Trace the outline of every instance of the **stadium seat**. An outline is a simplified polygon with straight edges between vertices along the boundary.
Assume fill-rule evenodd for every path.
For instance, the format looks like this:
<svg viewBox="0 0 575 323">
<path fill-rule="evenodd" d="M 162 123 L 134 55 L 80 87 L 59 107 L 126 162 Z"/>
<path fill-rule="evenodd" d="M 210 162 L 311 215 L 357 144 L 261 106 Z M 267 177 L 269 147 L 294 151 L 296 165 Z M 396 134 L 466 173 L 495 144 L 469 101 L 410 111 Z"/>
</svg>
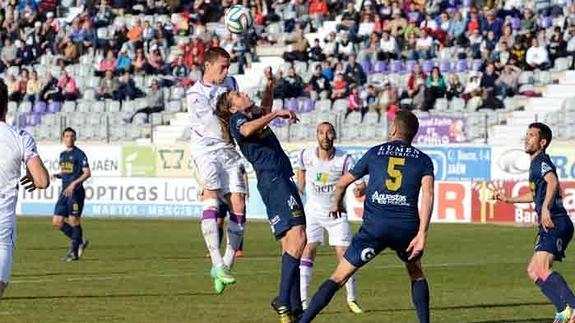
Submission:
<svg viewBox="0 0 575 323">
<path fill-rule="evenodd" d="M 438 98 L 435 103 L 435 110 L 440 111 L 444 111 L 448 109 L 449 105 L 449 103 L 446 98 Z"/>
<path fill-rule="evenodd" d="M 401 61 L 397 60 L 394 60 L 390 62 L 389 67 L 389 72 L 397 74 L 402 73 L 403 70 Z"/>
<path fill-rule="evenodd" d="M 181 101 L 177 100 L 173 100 L 175 101 L 169 101 L 166 107 L 166 111 L 171 112 L 181 112 Z"/>
<path fill-rule="evenodd" d="M 453 111 L 464 111 L 466 106 L 466 103 L 464 99 L 460 98 L 453 98 L 451 101 L 450 106 L 450 110 Z"/>
<path fill-rule="evenodd" d="M 35 113 L 42 114 L 46 113 L 47 109 L 47 107 L 46 103 L 42 101 L 39 101 L 34 104 L 33 111 Z"/>
<path fill-rule="evenodd" d="M 161 125 L 163 122 L 162 114 L 160 113 L 152 113 L 150 116 L 150 123 L 154 126 Z"/>
<path fill-rule="evenodd" d="M 83 113 L 87 113 L 91 112 L 91 107 L 94 103 L 94 101 L 78 101 L 76 111 L 79 112 Z"/>
<path fill-rule="evenodd" d="M 519 76 L 518 83 L 522 85 L 523 84 L 531 84 L 533 81 L 533 72 L 529 71 L 522 71 Z"/>
<path fill-rule="evenodd" d="M 344 113 L 347 111 L 348 107 L 348 101 L 345 99 L 337 99 L 333 104 L 333 111 L 337 113 Z"/>
<path fill-rule="evenodd" d="M 331 111 L 332 107 L 332 102 L 329 100 L 318 100 L 320 101 L 316 101 L 315 107 L 316 105 L 316 110 L 322 112 L 327 112 Z"/>
<path fill-rule="evenodd" d="M 376 61 L 373 67 L 373 73 L 384 73 L 388 72 L 388 67 L 386 62 L 384 61 Z"/>
<path fill-rule="evenodd" d="M 568 70 L 570 65 L 568 58 L 562 57 L 560 57 L 555 59 L 554 64 L 553 71 L 560 72 Z"/>
<path fill-rule="evenodd" d="M 30 113 L 32 110 L 32 103 L 28 101 L 22 101 L 18 107 L 18 112 L 21 113 Z"/>
<path fill-rule="evenodd" d="M 414 68 L 417 63 L 417 61 L 411 60 L 407 60 L 405 65 L 406 69 L 405 70 L 408 74 L 413 72 Z"/>
</svg>

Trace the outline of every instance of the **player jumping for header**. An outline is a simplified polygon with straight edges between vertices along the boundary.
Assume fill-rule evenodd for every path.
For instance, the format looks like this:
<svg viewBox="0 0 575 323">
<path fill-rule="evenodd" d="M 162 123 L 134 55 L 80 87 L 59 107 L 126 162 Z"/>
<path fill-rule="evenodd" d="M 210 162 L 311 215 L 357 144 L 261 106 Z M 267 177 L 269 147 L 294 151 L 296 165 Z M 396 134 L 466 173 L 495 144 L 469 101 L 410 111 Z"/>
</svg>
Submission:
<svg viewBox="0 0 575 323">
<path fill-rule="evenodd" d="M 279 296 L 271 303 L 280 317 L 280 322 L 292 322 L 292 313 L 296 318 L 301 314 L 300 279 L 300 259 L 306 243 L 305 224 L 305 215 L 296 184 L 292 181 L 293 171 L 290 161 L 281 146 L 277 138 L 268 125 L 274 118 L 282 118 L 292 121 L 297 121 L 296 115 L 288 110 L 279 110 L 271 112 L 273 97 L 273 80 L 271 68 L 266 68 L 265 75 L 268 80 L 265 92 L 262 99 L 261 110 L 256 108 L 253 102 L 246 94 L 235 91 L 227 92 L 220 97 L 217 107 L 217 114 L 230 131 L 230 135 L 238 144 L 243 154 L 252 165 L 256 173 L 258 189 L 266 207 L 273 234 L 281 241 L 283 253 Z"/>
<path fill-rule="evenodd" d="M 83 211 L 85 196 L 85 191 L 83 185 L 84 181 L 91 177 L 91 173 L 87 158 L 84 152 L 75 145 L 76 137 L 76 133 L 74 129 L 70 128 L 66 128 L 62 134 L 63 141 L 66 148 L 60 155 L 59 160 L 60 172 L 52 175 L 52 178 L 62 178 L 62 191 L 56 204 L 52 221 L 52 225 L 66 235 L 71 241 L 71 250 L 61 259 L 68 262 L 78 260 L 89 245 L 89 241 L 83 239 L 83 232 L 80 219 Z"/>
<path fill-rule="evenodd" d="M 434 178 L 432 161 L 426 154 L 411 145 L 419 126 L 417 118 L 413 113 L 401 110 L 397 115 L 391 127 L 391 141 L 372 148 L 359 160 L 353 169 L 338 181 L 335 200 L 331 212 L 340 213 L 344 211 L 342 203 L 346 188 L 358 179 L 370 175 L 365 194 L 363 223 L 331 277 L 323 283 L 313 297 L 300 322 L 311 322 L 320 311 L 327 306 L 335 294 L 358 269 L 367 263 L 382 251 L 388 247 L 396 251 L 397 255 L 406 263 L 407 270 L 412 282 L 412 298 L 420 322 L 425 323 L 429 322 L 429 288 L 420 261 L 425 245 L 433 203 L 433 190 Z M 420 190 L 422 191 L 421 209 L 417 209 Z"/>
<path fill-rule="evenodd" d="M 306 309 L 307 290 L 311 281 L 317 246 L 323 244 L 324 229 L 328 232 L 330 245 L 334 246 L 338 259 L 342 258 L 351 241 L 352 236 L 349 222 L 345 213 L 341 213 L 342 217 L 334 218 L 329 215 L 335 196 L 335 189 L 337 181 L 354 166 L 353 157 L 342 150 L 334 148 L 334 141 L 336 137 L 335 127 L 330 122 L 323 122 L 318 125 L 316 132 L 318 144 L 315 149 L 305 149 L 300 152 L 297 179 L 300 192 L 305 192 L 307 200 L 305 206 L 307 244 L 301 260 L 300 273 L 302 306 Z M 353 275 L 346 283 L 347 303 L 351 312 L 358 314 L 364 312 L 356 301 L 355 279 Z M 361 179 L 357 184 L 363 186 L 363 182 Z"/>
<path fill-rule="evenodd" d="M 517 197 L 507 197 L 501 192 L 496 192 L 495 198 L 506 203 L 535 203 L 535 209 L 538 216 L 539 228 L 535 248 L 535 252 L 527 268 L 529 278 L 534 281 L 548 299 L 556 306 L 557 312 L 554 322 L 560 323 L 575 322 L 575 297 L 567 283 L 561 275 L 552 269 L 553 261 L 561 261 L 565 256 L 565 251 L 572 238 L 574 229 L 573 224 L 563 205 L 561 190 L 555 167 L 546 151 L 552 141 L 552 131 L 546 124 L 536 122 L 529 125 L 525 140 L 525 152 L 530 155 L 531 161 L 529 172 L 530 192 Z"/>
</svg>

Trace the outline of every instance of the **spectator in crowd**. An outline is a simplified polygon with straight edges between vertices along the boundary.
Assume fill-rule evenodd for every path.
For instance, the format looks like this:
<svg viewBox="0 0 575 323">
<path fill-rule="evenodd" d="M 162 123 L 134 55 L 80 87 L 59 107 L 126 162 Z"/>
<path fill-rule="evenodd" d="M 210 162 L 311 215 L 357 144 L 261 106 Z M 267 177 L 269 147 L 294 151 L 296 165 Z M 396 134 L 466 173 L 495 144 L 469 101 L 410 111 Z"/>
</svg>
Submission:
<svg viewBox="0 0 575 323">
<path fill-rule="evenodd" d="M 420 64 L 415 64 L 413 71 L 408 78 L 407 90 L 406 93 L 406 97 L 412 100 L 411 106 L 416 109 L 420 109 L 423 103 L 424 99 L 425 85 L 427 77 L 423 71 L 422 72 Z"/>
<path fill-rule="evenodd" d="M 174 61 L 172 64 L 171 68 L 172 74 L 176 79 L 180 81 L 188 77 L 189 73 L 189 69 L 185 64 L 183 55 L 179 55 Z"/>
<path fill-rule="evenodd" d="M 160 50 L 156 45 L 156 47 L 152 47 L 147 60 L 148 65 L 145 65 L 145 70 L 147 74 L 164 74 L 164 71 L 165 63 Z"/>
<path fill-rule="evenodd" d="M 68 101 L 74 101 L 78 99 L 79 95 L 79 91 L 75 80 L 66 70 L 62 70 L 60 78 L 57 85 L 60 89 L 62 96 L 63 100 Z"/>
<path fill-rule="evenodd" d="M 354 112 L 360 112 L 361 114 L 361 121 L 363 121 L 364 116 L 367 111 L 367 109 L 364 105 L 360 97 L 359 89 L 357 85 L 352 85 L 350 91 L 350 93 L 348 97 L 348 107 L 344 117 L 345 121 L 349 115 Z"/>
<path fill-rule="evenodd" d="M 324 40 L 324 42 L 323 53 L 328 57 L 336 57 L 337 55 L 337 51 L 338 43 L 337 39 L 336 34 L 335 32 L 330 32 Z"/>
<path fill-rule="evenodd" d="M 27 66 L 31 65 L 34 61 L 34 54 L 32 48 L 33 47 L 26 44 L 26 43 L 21 40 L 16 40 L 15 42 L 17 50 L 16 55 L 16 61 L 17 65 L 22 66 Z"/>
<path fill-rule="evenodd" d="M 399 97 L 397 89 L 393 86 L 389 80 L 385 80 L 383 84 L 383 90 L 379 93 L 376 104 L 375 109 L 378 115 L 378 124 L 381 120 L 381 116 L 384 112 L 387 116 L 388 120 L 392 120 L 399 109 Z"/>
<path fill-rule="evenodd" d="M 335 76 L 335 70 L 331 63 L 328 61 L 324 61 L 322 64 L 322 75 L 326 77 L 326 79 L 330 82 L 332 82 Z"/>
<path fill-rule="evenodd" d="M 352 84 L 359 85 L 365 84 L 367 80 L 367 76 L 363 68 L 360 64 L 356 62 L 356 58 L 355 55 L 350 55 L 348 59 L 348 63 L 346 67 L 344 72 L 348 82 Z"/>
<path fill-rule="evenodd" d="M 134 74 L 142 74 L 146 73 L 146 68 L 148 68 L 148 62 L 145 56 L 143 48 L 139 48 L 136 50 L 136 54 L 134 58 L 131 63 L 132 65 L 131 71 L 132 70 Z"/>
<path fill-rule="evenodd" d="M 569 28 L 568 32 L 567 43 L 566 47 L 567 55 L 571 57 L 572 58 L 572 62 L 571 69 L 575 69 L 575 25 Z"/>
<path fill-rule="evenodd" d="M 158 113 L 164 110 L 164 95 L 159 83 L 158 79 L 152 79 L 151 84 L 151 91 L 147 94 L 146 99 L 147 103 L 147 107 L 137 110 L 129 119 L 130 124 L 137 113 L 145 113 L 147 116 L 147 121 L 149 122 L 150 115 L 154 113 Z"/>
<path fill-rule="evenodd" d="M 350 55 L 356 55 L 355 46 L 351 39 L 350 34 L 351 33 L 345 32 L 341 35 L 341 40 L 338 41 L 336 47 L 336 54 L 339 60 L 347 60 Z"/>
<path fill-rule="evenodd" d="M 17 79 L 14 74 L 9 74 L 6 82 L 5 82 L 7 87 L 9 100 L 12 101 L 16 101 L 18 102 L 22 100 L 23 94 L 20 87 L 20 83 Z"/>
<path fill-rule="evenodd" d="M 109 70 L 105 72 L 105 77 L 100 80 L 96 97 L 98 100 L 109 99 L 114 99 L 116 96 L 118 88 L 118 82 L 114 75 L 114 72 Z"/>
<path fill-rule="evenodd" d="M 508 96 L 512 96 L 516 94 L 518 89 L 518 82 L 521 71 L 519 68 L 513 65 L 506 65 L 502 71 L 499 77 L 495 83 L 497 90 L 497 94 L 501 95 L 503 100 Z"/>
<path fill-rule="evenodd" d="M 331 87 L 330 82 L 322 73 L 322 66 L 319 64 L 315 66 L 313 74 L 310 80 L 308 85 L 310 89 L 310 97 L 314 100 L 323 99 L 328 99 L 331 95 Z"/>
<path fill-rule="evenodd" d="M 17 62 L 16 63 L 17 55 L 17 50 L 16 46 L 12 43 L 10 38 L 5 38 L 4 42 L 4 46 L 2 47 L 1 54 L 1 58 L 0 71 L 2 71 L 7 68 L 11 66 L 15 66 Z"/>
<path fill-rule="evenodd" d="M 496 50 L 496 51 L 493 52 L 491 61 L 492 60 L 493 61 L 497 70 L 500 70 L 509 63 L 512 57 L 511 52 L 509 51 L 507 43 L 505 41 L 501 42 L 500 42 Z"/>
<path fill-rule="evenodd" d="M 245 68 L 247 67 L 248 61 L 249 48 L 248 47 L 245 40 L 241 38 L 242 37 L 237 35 L 233 37 L 232 49 L 230 53 L 231 57 L 231 61 L 238 64 L 238 74 L 244 74 Z"/>
<path fill-rule="evenodd" d="M 348 84 L 345 79 L 343 73 L 337 73 L 334 78 L 333 82 L 331 84 L 332 91 L 331 98 L 333 100 L 341 99 L 346 97 L 348 93 Z"/>
<path fill-rule="evenodd" d="M 558 58 L 565 57 L 567 56 L 567 44 L 565 41 L 560 27 L 555 27 L 554 32 L 549 41 L 549 55 L 552 63 Z"/>
<path fill-rule="evenodd" d="M 378 60 L 387 60 L 387 61 L 398 58 L 399 48 L 395 37 L 391 35 L 390 30 L 384 29 L 380 43 L 380 47 L 381 51 L 378 55 Z"/>
<path fill-rule="evenodd" d="M 283 94 L 282 98 L 291 98 L 298 97 L 302 95 L 305 88 L 305 84 L 301 76 L 297 75 L 294 67 L 289 67 L 287 73 L 286 77 L 284 79 L 283 89 L 282 90 Z"/>
<path fill-rule="evenodd" d="M 296 31 L 295 39 L 292 45 L 293 49 L 291 52 L 285 52 L 283 56 L 284 60 L 288 62 L 299 61 L 306 61 L 307 63 L 308 57 L 308 52 L 309 44 L 307 40 L 304 36 L 303 30 L 300 29 Z"/>
<path fill-rule="evenodd" d="M 78 63 L 80 54 L 77 45 L 73 43 L 73 41 L 69 39 L 65 39 L 61 46 L 60 45 L 60 49 L 63 53 L 64 58 L 63 58 L 65 63 L 68 64 L 74 64 Z"/>
<path fill-rule="evenodd" d="M 142 91 L 138 88 L 137 88 L 135 83 L 131 76 L 130 72 L 126 71 L 121 77 L 118 86 L 117 96 L 116 96 L 118 100 L 123 101 L 127 99 L 132 100 L 142 96 Z"/>
<path fill-rule="evenodd" d="M 58 80 L 50 73 L 48 73 L 47 76 L 46 82 L 43 87 L 41 92 L 41 96 L 44 101 L 54 101 L 61 102 L 62 100 L 61 90 L 58 86 Z"/>
<path fill-rule="evenodd" d="M 356 10 L 353 2 L 348 2 L 345 10 L 342 15 L 341 19 L 341 23 L 337 25 L 336 29 L 338 33 L 341 31 L 345 31 L 349 32 L 351 40 L 355 41 L 359 26 L 360 15 Z"/>
<path fill-rule="evenodd" d="M 323 53 L 323 49 L 321 48 L 319 39 L 315 38 L 317 39 L 314 39 L 314 46 L 311 47 L 309 51 L 309 57 L 311 61 L 317 62 L 321 62 L 325 60 L 327 56 Z"/>
<path fill-rule="evenodd" d="M 124 71 L 128 71 L 131 70 L 132 59 L 131 58 L 128 54 L 126 50 L 121 50 L 115 64 L 116 68 L 114 73 L 120 74 L 124 72 Z"/>
<path fill-rule="evenodd" d="M 464 92 L 464 87 L 459 78 L 457 74 L 454 73 L 449 76 L 449 79 L 447 87 L 446 97 L 448 101 L 450 101 L 454 98 L 460 98 Z"/>
<path fill-rule="evenodd" d="M 495 70 L 495 66 L 491 63 L 486 65 L 485 71 L 481 77 L 480 86 L 481 87 L 483 91 L 493 92 L 495 90 L 496 86 L 496 81 L 499 77 Z"/>
<path fill-rule="evenodd" d="M 96 28 L 99 28 L 107 26 L 111 24 L 113 20 L 114 17 L 112 9 L 109 4 L 107 0 L 101 0 L 99 5 L 97 7 L 97 11 L 95 15 L 94 22 Z"/>
<path fill-rule="evenodd" d="M 38 74 L 36 70 L 33 70 L 30 78 L 27 82 L 26 89 L 26 95 L 25 99 L 33 103 L 40 101 L 41 90 L 42 90 L 43 85 L 41 81 L 38 77 Z"/>
<path fill-rule="evenodd" d="M 380 49 L 380 40 L 379 36 L 376 32 L 372 32 L 369 37 L 364 48 L 363 48 L 358 51 L 358 60 L 361 62 L 367 62 L 371 64 L 378 60 Z"/>
<path fill-rule="evenodd" d="M 96 75 L 102 77 L 106 72 L 107 71 L 115 71 L 117 67 L 116 64 L 116 59 L 113 50 L 109 49 L 106 53 L 106 57 L 105 57 L 101 60 L 97 71 L 96 70 Z"/>
<path fill-rule="evenodd" d="M 361 98 L 366 110 L 366 112 L 375 110 L 377 106 L 377 102 L 378 94 L 376 89 L 374 85 L 372 84 L 368 84 L 368 85 L 364 87 L 363 91 L 361 92 L 360 97 Z"/>
<path fill-rule="evenodd" d="M 444 97 L 446 93 L 447 87 L 445 80 L 438 67 L 433 67 L 433 68 L 430 74 L 427 78 L 425 83 L 424 102 L 422 106 L 422 110 L 427 111 L 433 109 L 435 103 L 437 99 Z"/>
<path fill-rule="evenodd" d="M 537 38 L 532 38 L 531 43 L 531 47 L 527 50 L 525 59 L 527 64 L 526 68 L 529 70 L 536 70 L 534 69 L 546 70 L 550 67 L 549 60 L 549 56 L 547 50 L 544 46 L 540 46 Z"/>
<path fill-rule="evenodd" d="M 329 10 L 325 0 L 311 0 L 309 3 L 309 14 L 311 21 L 313 29 L 318 29 L 323 25 L 323 21 L 329 16 Z"/>
</svg>

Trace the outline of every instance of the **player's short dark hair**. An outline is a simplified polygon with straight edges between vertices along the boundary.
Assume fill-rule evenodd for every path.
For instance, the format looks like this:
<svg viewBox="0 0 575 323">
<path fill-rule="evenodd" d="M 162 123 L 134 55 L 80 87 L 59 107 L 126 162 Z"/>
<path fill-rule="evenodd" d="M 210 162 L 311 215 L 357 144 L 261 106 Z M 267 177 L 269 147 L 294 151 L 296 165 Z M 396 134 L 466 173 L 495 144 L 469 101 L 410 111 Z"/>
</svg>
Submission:
<svg viewBox="0 0 575 323">
<path fill-rule="evenodd" d="M 208 62 L 212 63 L 216 61 L 218 58 L 223 57 L 229 60 L 231 57 L 229 53 L 224 49 L 220 47 L 215 47 L 208 49 L 205 53 L 203 59 L 203 65 L 204 65 Z"/>
<path fill-rule="evenodd" d="M 545 149 L 549 146 L 552 140 L 552 131 L 549 126 L 543 123 L 539 122 L 535 122 L 530 124 L 528 128 L 531 129 L 531 128 L 538 129 L 539 131 L 539 135 L 540 139 L 545 139 L 547 142 L 545 147 L 543 148 Z"/>
<path fill-rule="evenodd" d="M 76 136 L 76 132 L 73 128 L 69 127 L 68 127 L 64 129 L 62 133 L 62 135 L 63 137 L 66 132 L 71 132 L 74 136 L 75 138 Z"/>
<path fill-rule="evenodd" d="M 406 110 L 399 110 L 394 120 L 395 125 L 398 132 L 398 136 L 399 136 L 411 143 L 415 137 L 418 131 L 419 127 L 419 122 L 417 116 L 411 112 Z"/>
<path fill-rule="evenodd" d="M 8 92 L 7 87 L 3 80 L 0 80 L 0 119 L 4 119 L 7 113 L 8 107 Z"/>
<path fill-rule="evenodd" d="M 320 130 L 319 129 L 322 125 L 326 125 L 330 127 L 333 132 L 336 133 L 336 132 L 335 128 L 333 124 L 327 121 L 322 121 L 324 122 L 321 122 L 317 125 L 316 132 Z"/>
</svg>

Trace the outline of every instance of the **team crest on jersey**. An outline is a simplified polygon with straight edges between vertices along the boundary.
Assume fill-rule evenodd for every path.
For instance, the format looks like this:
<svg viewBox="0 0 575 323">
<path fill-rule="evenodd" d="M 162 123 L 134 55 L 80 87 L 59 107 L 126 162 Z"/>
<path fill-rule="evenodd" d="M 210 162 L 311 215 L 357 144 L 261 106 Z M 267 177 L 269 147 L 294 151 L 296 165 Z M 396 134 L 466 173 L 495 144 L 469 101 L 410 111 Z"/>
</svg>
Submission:
<svg viewBox="0 0 575 323">
<path fill-rule="evenodd" d="M 290 209 L 292 210 L 296 209 L 299 205 L 296 199 L 293 195 L 290 195 L 290 197 L 287 202 Z"/>
<path fill-rule="evenodd" d="M 560 239 L 557 239 L 556 243 L 556 247 L 558 252 L 562 252 L 563 248 L 563 243 L 562 239 L 558 238 Z"/>
<path fill-rule="evenodd" d="M 318 182 L 322 184 L 326 184 L 328 182 L 329 174 L 324 172 L 320 172 L 316 174 L 316 182 Z"/>
<path fill-rule="evenodd" d="M 361 251 L 361 255 L 360 256 L 362 261 L 365 262 L 366 262 L 370 260 L 375 256 L 375 252 L 373 248 L 366 248 Z"/>
<path fill-rule="evenodd" d="M 544 162 L 542 162 L 541 167 L 541 174 L 544 175 L 550 171 L 552 170 L 551 166 Z"/>
</svg>

